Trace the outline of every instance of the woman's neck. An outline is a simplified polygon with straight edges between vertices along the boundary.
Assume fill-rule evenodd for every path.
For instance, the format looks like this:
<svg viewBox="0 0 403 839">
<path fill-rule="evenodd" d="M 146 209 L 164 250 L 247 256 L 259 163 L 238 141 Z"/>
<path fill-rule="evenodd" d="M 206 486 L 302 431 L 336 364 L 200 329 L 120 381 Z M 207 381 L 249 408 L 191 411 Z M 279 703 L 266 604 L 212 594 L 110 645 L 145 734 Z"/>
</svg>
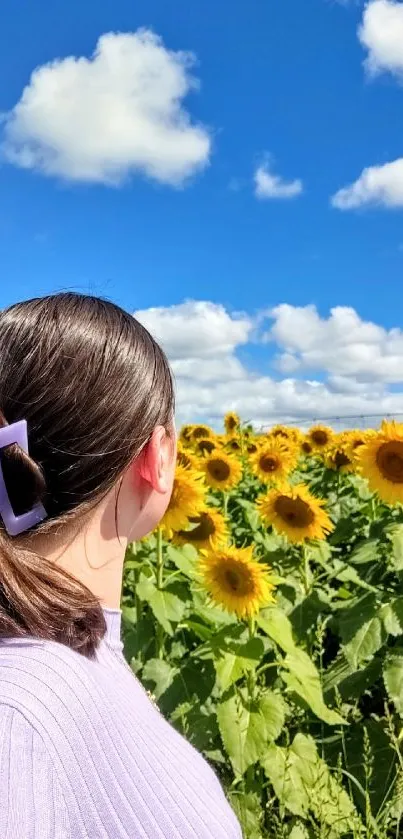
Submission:
<svg viewBox="0 0 403 839">
<path fill-rule="evenodd" d="M 61 567 L 85 585 L 100 601 L 103 607 L 118 608 L 120 604 L 124 558 L 128 540 L 118 536 L 116 522 L 109 513 L 107 505 L 100 504 L 86 521 L 78 526 L 76 522 L 58 533 L 43 535 L 39 532 L 29 543 L 29 547 L 37 553 Z"/>
</svg>

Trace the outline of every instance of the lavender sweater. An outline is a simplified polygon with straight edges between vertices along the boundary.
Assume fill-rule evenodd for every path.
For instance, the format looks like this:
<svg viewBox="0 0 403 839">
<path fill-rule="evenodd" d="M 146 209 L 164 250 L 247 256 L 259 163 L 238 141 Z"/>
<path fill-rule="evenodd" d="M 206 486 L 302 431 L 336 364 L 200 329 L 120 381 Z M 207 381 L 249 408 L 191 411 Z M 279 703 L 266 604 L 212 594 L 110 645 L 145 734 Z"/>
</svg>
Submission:
<svg viewBox="0 0 403 839">
<path fill-rule="evenodd" d="M 60 644 L 29 639 L 0 642 L 0 839 L 242 839 L 239 825 L 225 797 L 217 777 L 198 752 L 167 723 L 124 661 L 120 637 L 120 611 L 105 610 L 108 630 L 93 662 Z"/>
</svg>

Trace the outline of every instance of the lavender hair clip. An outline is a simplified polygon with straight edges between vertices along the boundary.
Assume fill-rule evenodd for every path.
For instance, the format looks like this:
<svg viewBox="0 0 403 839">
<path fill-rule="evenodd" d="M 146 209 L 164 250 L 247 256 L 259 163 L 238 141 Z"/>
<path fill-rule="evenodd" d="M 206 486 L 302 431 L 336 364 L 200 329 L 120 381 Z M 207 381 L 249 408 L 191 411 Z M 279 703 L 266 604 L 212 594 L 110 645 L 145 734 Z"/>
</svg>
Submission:
<svg viewBox="0 0 403 839">
<path fill-rule="evenodd" d="M 7 533 L 11 536 L 16 536 L 30 529 L 48 517 L 46 511 L 41 503 L 35 504 L 32 509 L 20 515 L 16 516 L 13 511 L 6 487 L 3 473 L 0 462 L 0 515 Z M 12 444 L 18 444 L 28 455 L 28 440 L 27 423 L 24 419 L 0 429 L 0 450 Z"/>
</svg>

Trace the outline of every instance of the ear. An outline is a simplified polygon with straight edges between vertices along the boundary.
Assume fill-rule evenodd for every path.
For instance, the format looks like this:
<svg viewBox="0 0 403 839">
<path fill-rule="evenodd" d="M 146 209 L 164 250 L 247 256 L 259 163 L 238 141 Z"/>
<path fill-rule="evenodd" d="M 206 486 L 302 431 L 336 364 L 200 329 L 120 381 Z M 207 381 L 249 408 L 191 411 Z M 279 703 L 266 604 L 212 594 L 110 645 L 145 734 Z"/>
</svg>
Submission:
<svg viewBox="0 0 403 839">
<path fill-rule="evenodd" d="M 159 425 L 154 431 L 149 441 L 135 462 L 135 467 L 138 474 L 152 489 L 161 494 L 165 494 L 171 491 L 172 483 L 172 467 L 175 456 L 175 440 L 168 435 L 166 429 Z"/>
</svg>

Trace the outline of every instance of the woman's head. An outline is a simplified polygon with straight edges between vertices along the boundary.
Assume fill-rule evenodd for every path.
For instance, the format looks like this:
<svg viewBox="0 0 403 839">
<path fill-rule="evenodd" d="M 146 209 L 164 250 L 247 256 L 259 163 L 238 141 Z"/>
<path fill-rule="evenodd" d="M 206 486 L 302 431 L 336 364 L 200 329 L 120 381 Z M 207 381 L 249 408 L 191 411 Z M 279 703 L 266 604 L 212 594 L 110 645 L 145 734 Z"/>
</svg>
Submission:
<svg viewBox="0 0 403 839">
<path fill-rule="evenodd" d="M 174 399 L 172 378 L 165 355 L 150 335 L 133 317 L 109 302 L 89 296 L 65 293 L 17 304 L 0 313 L 0 426 L 24 419 L 28 422 L 29 458 L 15 446 L 0 451 L 1 464 L 9 497 L 15 513 L 22 513 L 41 500 L 49 517 L 37 529 L 45 533 L 87 513 L 112 491 L 134 483 L 142 500 L 133 516 L 131 539 L 139 538 L 156 525 L 168 504 L 174 469 L 173 411 Z M 0 522 L 0 636 L 18 630 L 18 610 L 7 561 L 12 557 L 17 577 L 24 565 L 37 562 L 32 554 L 24 555 L 5 534 Z M 33 630 L 32 617 L 20 614 L 20 628 Z M 130 513 L 126 504 L 119 513 L 128 520 Z"/>
</svg>

